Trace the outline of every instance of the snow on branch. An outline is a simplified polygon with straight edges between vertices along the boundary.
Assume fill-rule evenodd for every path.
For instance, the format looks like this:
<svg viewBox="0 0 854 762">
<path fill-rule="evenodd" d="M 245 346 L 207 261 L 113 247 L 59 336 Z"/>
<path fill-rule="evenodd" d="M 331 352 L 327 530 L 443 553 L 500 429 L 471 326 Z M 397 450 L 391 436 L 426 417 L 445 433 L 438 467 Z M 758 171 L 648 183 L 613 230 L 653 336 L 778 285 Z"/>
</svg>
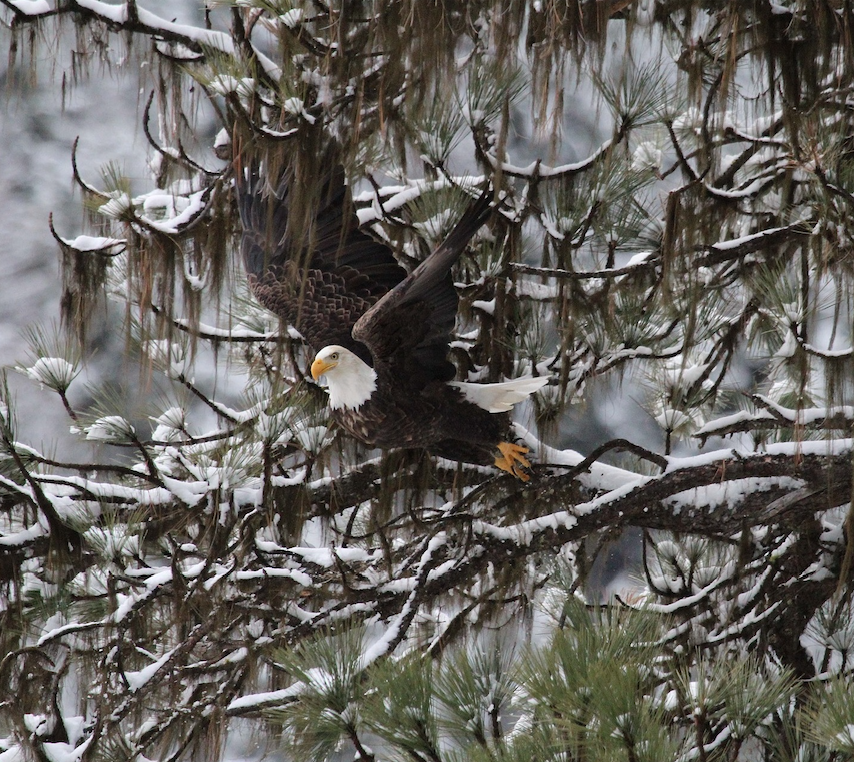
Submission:
<svg viewBox="0 0 854 762">
<path fill-rule="evenodd" d="M 490 163 L 493 169 L 512 177 L 523 178 L 531 182 L 542 179 L 546 180 L 563 177 L 586 171 L 598 161 L 612 149 L 614 142 L 610 139 L 603 142 L 597 150 L 587 158 L 577 162 L 552 167 L 543 164 L 539 159 L 524 167 L 514 165 L 510 163 L 498 160 L 493 154 L 486 152 L 485 156 Z"/>
<path fill-rule="evenodd" d="M 227 33 L 169 21 L 139 6 L 136 0 L 130 0 L 118 5 L 96 0 L 74 0 L 58 3 L 53 9 L 46 0 L 0 0 L 8 8 L 14 12 L 13 24 L 29 23 L 42 18 L 74 14 L 104 22 L 115 31 L 125 31 L 185 45 L 189 49 L 202 52 L 206 49 L 231 56 L 237 55 L 233 38 Z M 281 75 L 281 68 L 260 51 L 253 47 L 253 53 L 267 75 L 276 81 Z"/>
<path fill-rule="evenodd" d="M 736 433 L 784 428 L 801 427 L 807 429 L 817 429 L 850 431 L 854 425 L 854 407 L 850 406 L 793 409 L 782 406 L 763 395 L 756 394 L 751 397 L 758 409 L 754 412 L 744 410 L 708 422 L 698 429 L 694 435 L 704 441 L 711 436 L 723 436 Z"/>
<path fill-rule="evenodd" d="M 811 226 L 807 223 L 799 222 L 791 225 L 766 229 L 734 239 L 719 241 L 706 247 L 707 255 L 703 258 L 702 265 L 708 266 L 739 257 L 767 248 L 773 248 L 785 243 L 811 236 Z"/>
</svg>

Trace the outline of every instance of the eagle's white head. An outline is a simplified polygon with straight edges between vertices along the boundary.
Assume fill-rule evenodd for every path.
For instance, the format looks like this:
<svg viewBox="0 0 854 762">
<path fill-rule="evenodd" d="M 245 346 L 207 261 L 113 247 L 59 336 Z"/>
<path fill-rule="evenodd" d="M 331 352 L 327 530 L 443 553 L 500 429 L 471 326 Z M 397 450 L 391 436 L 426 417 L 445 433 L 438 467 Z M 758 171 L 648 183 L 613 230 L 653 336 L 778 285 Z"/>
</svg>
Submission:
<svg viewBox="0 0 854 762">
<path fill-rule="evenodd" d="M 368 400 L 376 389 L 377 374 L 374 370 L 351 351 L 339 345 L 331 345 L 319 350 L 311 366 L 312 377 L 317 380 L 324 375 L 327 380 L 330 405 L 333 409 L 344 408 L 357 409 Z"/>
</svg>

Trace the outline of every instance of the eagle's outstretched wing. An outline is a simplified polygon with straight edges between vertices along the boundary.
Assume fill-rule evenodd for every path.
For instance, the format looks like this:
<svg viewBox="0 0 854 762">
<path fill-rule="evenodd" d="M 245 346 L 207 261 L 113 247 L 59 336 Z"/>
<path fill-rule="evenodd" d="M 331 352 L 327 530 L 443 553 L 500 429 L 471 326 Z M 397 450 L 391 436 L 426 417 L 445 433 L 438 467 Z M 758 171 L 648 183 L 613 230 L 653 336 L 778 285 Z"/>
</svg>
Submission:
<svg viewBox="0 0 854 762">
<path fill-rule="evenodd" d="M 447 358 L 450 339 L 458 307 L 458 297 L 451 275 L 451 269 L 473 236 L 491 214 L 492 191 L 485 191 L 469 207 L 442 243 L 414 270 L 363 314 L 356 323 L 352 332 L 355 339 L 368 347 L 375 361 L 388 361 L 399 371 L 423 383 L 434 380 L 449 381 L 455 376 L 455 368 Z"/>
<path fill-rule="evenodd" d="M 406 272 L 396 261 L 389 247 L 360 230 L 342 167 L 330 161 L 327 165 L 329 174 L 318 186 L 317 198 L 299 198 L 300 208 L 311 210 L 306 222 L 292 219 L 291 208 L 296 192 L 292 168 L 284 168 L 272 182 L 256 163 L 237 173 L 238 204 L 243 228 L 241 250 L 251 289 L 261 303 L 297 329 L 315 352 L 330 344 L 344 345 L 367 362 L 372 362 L 368 349 L 352 337 L 352 329 L 357 320 L 383 296 L 404 280 Z"/>
</svg>

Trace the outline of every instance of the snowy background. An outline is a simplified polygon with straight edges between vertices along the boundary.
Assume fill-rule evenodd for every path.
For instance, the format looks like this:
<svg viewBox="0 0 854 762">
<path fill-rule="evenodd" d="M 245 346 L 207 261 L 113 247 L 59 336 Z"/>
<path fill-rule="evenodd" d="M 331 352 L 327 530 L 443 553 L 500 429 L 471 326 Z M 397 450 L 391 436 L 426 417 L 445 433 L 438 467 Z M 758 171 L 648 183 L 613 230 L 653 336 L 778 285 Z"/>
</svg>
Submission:
<svg viewBox="0 0 854 762">
<path fill-rule="evenodd" d="M 0 266 L 0 365 L 7 366 L 27 359 L 27 345 L 22 333 L 29 326 L 40 323 L 47 328 L 58 322 L 61 281 L 58 246 L 49 230 L 49 214 L 59 235 L 72 237 L 83 228 L 84 211 L 79 193 L 75 193 L 72 178 L 71 155 L 74 138 L 81 136 L 78 153 L 80 171 L 97 182 L 101 167 L 110 159 L 122 164 L 128 175 L 140 177 L 144 171 L 145 150 L 137 116 L 138 95 L 134 81 L 99 75 L 75 87 L 63 106 L 59 71 L 51 75 L 51 61 L 39 61 L 36 79 L 20 66 L 12 77 L 5 56 L 2 77 L 6 95 L 0 115 L 0 143 L 3 147 L 3 161 L 0 165 Z M 41 444 L 51 442 L 68 429 L 67 417 L 55 395 L 40 392 L 36 386 L 16 373 L 9 373 L 9 385 L 15 390 L 20 438 Z M 93 348 L 106 343 L 109 331 L 103 320 L 93 325 Z M 99 352 L 96 364 L 118 365 L 121 361 L 115 351 Z M 4 49 L 8 44 L 8 32 L 2 32 Z"/>
<path fill-rule="evenodd" d="M 85 230 L 82 200 L 73 183 L 71 158 L 74 141 L 79 137 L 77 162 L 82 176 L 99 186 L 103 170 L 109 163 L 118 166 L 137 191 L 151 186 L 146 163 L 148 148 L 141 126 L 140 112 L 149 91 L 140 88 L 138 72 L 129 69 L 140 64 L 123 62 L 124 50 L 115 50 L 113 71 L 98 63 L 92 64 L 90 76 L 62 93 L 63 76 L 69 76 L 75 35 L 67 30 L 49 45 L 41 44 L 33 68 L 25 35 L 20 42 L 16 69 L 10 71 L 7 55 L 0 57 L 0 82 L 4 94 L 0 111 L 0 144 L 3 158 L 0 164 L 0 367 L 14 365 L 28 359 L 28 347 L 22 333 L 35 324 L 50 330 L 59 322 L 61 285 L 60 250 L 48 227 L 51 213 L 57 234 L 70 239 Z M 55 394 L 41 393 L 31 381 L 11 372 L 8 381 L 15 394 L 19 438 L 42 446 L 60 440 L 63 446 L 72 446 L 67 416 Z M 91 356 L 87 358 L 87 380 L 95 384 L 110 379 L 123 386 L 131 376 L 122 359 L 123 344 L 115 325 L 104 314 L 91 325 Z M 199 23 L 201 17 L 196 0 L 146 2 L 145 7 L 180 21 Z M 70 389 L 73 401 L 85 402 L 86 391 L 78 383 Z M 10 32 L 0 27 L 0 49 L 9 50 Z M 59 51 L 47 56 L 46 50 Z"/>
</svg>

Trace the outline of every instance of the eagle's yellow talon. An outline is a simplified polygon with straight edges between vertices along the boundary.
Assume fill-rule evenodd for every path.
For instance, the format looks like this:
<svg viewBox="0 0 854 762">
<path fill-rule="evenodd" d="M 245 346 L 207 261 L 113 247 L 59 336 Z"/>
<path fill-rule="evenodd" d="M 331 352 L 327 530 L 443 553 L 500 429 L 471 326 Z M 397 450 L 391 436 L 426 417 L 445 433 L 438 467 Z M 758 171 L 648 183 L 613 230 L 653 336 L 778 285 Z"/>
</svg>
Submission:
<svg viewBox="0 0 854 762">
<path fill-rule="evenodd" d="M 523 455 L 529 451 L 526 447 L 508 442 L 500 442 L 497 446 L 501 455 L 495 458 L 495 466 L 502 470 L 506 471 L 522 481 L 526 482 L 530 480 L 530 475 L 525 471 L 531 467 L 530 461 Z"/>
</svg>

